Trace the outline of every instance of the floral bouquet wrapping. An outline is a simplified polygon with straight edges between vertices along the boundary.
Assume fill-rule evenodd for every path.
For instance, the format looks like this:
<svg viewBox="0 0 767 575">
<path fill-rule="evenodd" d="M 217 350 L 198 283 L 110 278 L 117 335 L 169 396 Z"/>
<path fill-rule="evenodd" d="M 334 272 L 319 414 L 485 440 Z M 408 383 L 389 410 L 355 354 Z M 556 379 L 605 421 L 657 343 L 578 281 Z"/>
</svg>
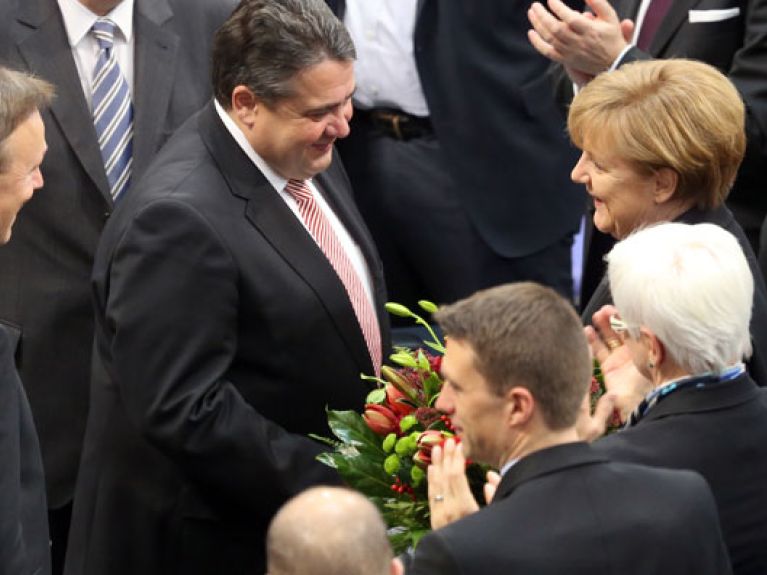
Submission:
<svg viewBox="0 0 767 575">
<path fill-rule="evenodd" d="M 388 303 L 387 310 L 392 314 L 413 319 L 428 331 L 431 341 L 424 341 L 425 348 L 412 349 L 398 348 L 390 358 L 397 367 L 383 366 L 381 378 L 362 376 L 377 386 L 368 394 L 362 415 L 354 411 L 328 411 L 329 426 L 336 439 L 319 438 L 333 447 L 332 451 L 320 455 L 318 460 L 336 469 L 347 484 L 363 493 L 377 505 L 390 529 L 390 537 L 394 550 L 398 554 L 415 545 L 430 528 L 426 470 L 431 460 L 431 449 L 453 436 L 451 420 L 433 407 L 442 387 L 440 367 L 444 346 L 427 322 L 404 306 Z M 467 471 L 470 485 L 477 496 L 484 481 L 484 471 L 478 465 L 468 464 Z M 431 314 L 438 308 L 430 302 L 422 301 L 418 305 Z"/>
</svg>

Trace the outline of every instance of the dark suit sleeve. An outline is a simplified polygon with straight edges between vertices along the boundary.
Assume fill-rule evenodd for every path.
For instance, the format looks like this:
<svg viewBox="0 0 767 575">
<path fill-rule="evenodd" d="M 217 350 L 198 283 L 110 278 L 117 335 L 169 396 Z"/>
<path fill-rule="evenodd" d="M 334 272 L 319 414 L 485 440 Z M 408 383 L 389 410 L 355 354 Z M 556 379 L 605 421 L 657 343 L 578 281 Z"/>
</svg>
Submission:
<svg viewBox="0 0 767 575">
<path fill-rule="evenodd" d="M 423 537 L 417 547 L 411 562 L 407 565 L 406 575 L 449 575 L 454 574 L 458 575 L 462 572 L 455 560 L 448 543 L 440 531 L 434 531 Z"/>
<path fill-rule="evenodd" d="M 238 298 L 238 270 L 229 251 L 202 215 L 182 202 L 162 200 L 149 205 L 135 216 L 114 252 L 110 276 L 109 296 L 105 313 L 107 325 L 114 332 L 111 350 L 113 370 L 129 417 L 149 441 L 175 461 L 189 477 L 221 497 L 255 513 L 271 513 L 279 502 L 274 494 L 287 496 L 312 483 L 335 480 L 335 474 L 314 460 L 320 445 L 305 437 L 289 433 L 261 415 L 226 377 L 238 348 Z"/>
<path fill-rule="evenodd" d="M 25 554 L 21 523 L 20 418 L 19 380 L 16 374 L 11 341 L 4 328 L 0 326 L 0 573 L 23 573 L 25 563 L 24 558 Z"/>
</svg>

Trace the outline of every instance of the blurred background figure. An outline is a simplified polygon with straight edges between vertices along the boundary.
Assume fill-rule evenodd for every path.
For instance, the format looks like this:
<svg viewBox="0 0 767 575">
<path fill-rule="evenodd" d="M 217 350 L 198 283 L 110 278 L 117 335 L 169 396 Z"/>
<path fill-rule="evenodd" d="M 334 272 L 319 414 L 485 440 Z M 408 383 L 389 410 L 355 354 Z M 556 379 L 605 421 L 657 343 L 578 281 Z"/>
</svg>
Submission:
<svg viewBox="0 0 767 575">
<path fill-rule="evenodd" d="M 691 224 L 709 222 L 730 231 L 740 241 L 754 278 L 754 309 L 751 325 L 754 352 L 748 369 L 759 385 L 767 385 L 767 292 L 752 249 L 740 227 L 724 204 L 743 156 L 745 145 L 743 102 L 733 84 L 713 67 L 696 61 L 670 59 L 631 63 L 594 79 L 576 96 L 570 109 L 568 125 L 572 141 L 584 152 L 572 172 L 573 179 L 584 185 L 594 204 L 593 222 L 598 230 L 619 240 L 644 226 L 665 221 L 677 221 Z M 612 301 L 607 277 L 603 276 L 589 302 L 585 304 L 582 316 L 589 323 L 593 313 Z"/>
<path fill-rule="evenodd" d="M 418 298 L 450 303 L 481 288 L 513 281 L 536 280 L 572 298 L 570 247 L 584 209 L 583 192 L 569 181 L 568 172 L 577 155 L 565 137 L 563 112 L 556 106 L 547 60 L 536 53 L 525 38 L 525 3 L 515 1 L 443 2 L 436 0 L 327 0 L 348 26 L 357 47 L 355 108 L 350 137 L 338 145 L 359 206 L 382 255 L 390 299 L 412 306 Z"/>
<path fill-rule="evenodd" d="M 44 475 L 39 443 L 29 403 L 15 366 L 20 334 L 17 326 L 0 321 L 0 573 L 50 575 L 51 567 Z M 49 105 L 53 95 L 53 88 L 50 84 L 26 74 L 0 67 L 0 244 L 6 244 L 11 238 L 16 216 L 23 206 L 43 184 L 40 166 L 46 152 L 45 129 L 40 112 Z"/>
<path fill-rule="evenodd" d="M 94 331 L 90 276 L 99 235 L 119 198 L 125 198 L 171 132 L 210 98 L 209 61 L 212 34 L 234 8 L 237 0 L 3 0 L 0 4 L 0 62 L 31 72 L 55 85 L 58 97 L 43 115 L 49 149 L 41 168 L 46 188 L 30 202 L 16 230 L 15 242 L 0 254 L 0 317 L 20 327 L 23 354 L 20 371 L 38 427 L 46 474 L 55 574 L 62 570 L 74 492 L 88 410 L 88 398 Z M 117 128 L 105 139 L 112 121 Z M 94 82 L 99 73 L 104 81 Z"/>
<path fill-rule="evenodd" d="M 587 3 L 593 14 L 583 14 L 571 9 L 559 0 L 547 0 L 548 11 L 540 2 L 533 3 L 528 13 L 533 29 L 529 33 L 530 40 L 540 53 L 563 65 L 572 80 L 560 82 L 564 104 L 572 98 L 572 82 L 582 85 L 601 72 L 634 61 L 655 58 L 689 58 L 713 65 L 731 80 L 745 101 L 747 146 L 744 161 L 727 202 L 754 250 L 758 249 L 760 226 L 767 213 L 767 196 L 764 192 L 764 183 L 767 179 L 767 22 L 767 0 L 726 0 L 710 3 L 693 0 L 591 0 Z M 611 237 L 595 232 L 584 273 L 583 303 L 587 301 L 604 271 L 603 256 L 613 244 Z"/>
<path fill-rule="evenodd" d="M 306 490 L 287 502 L 273 518 L 267 534 L 267 561 L 268 575 L 402 575 L 402 565 L 393 555 L 387 536 L 386 527 L 378 511 L 373 504 L 360 494 L 349 489 L 328 487 L 319 487 Z"/>
<path fill-rule="evenodd" d="M 754 285 L 751 269 L 735 236 L 716 225 L 667 223 L 637 232 L 617 244 L 608 255 L 608 275 L 615 306 L 606 306 L 595 315 L 596 328 L 585 328 L 595 355 L 600 362 L 607 386 L 628 421 L 628 427 L 594 443 L 594 448 L 614 460 L 697 471 L 706 479 L 713 492 L 735 575 L 755 575 L 767 573 L 767 390 L 758 387 L 746 372 L 742 361 L 751 354 L 749 327 Z"/>
</svg>

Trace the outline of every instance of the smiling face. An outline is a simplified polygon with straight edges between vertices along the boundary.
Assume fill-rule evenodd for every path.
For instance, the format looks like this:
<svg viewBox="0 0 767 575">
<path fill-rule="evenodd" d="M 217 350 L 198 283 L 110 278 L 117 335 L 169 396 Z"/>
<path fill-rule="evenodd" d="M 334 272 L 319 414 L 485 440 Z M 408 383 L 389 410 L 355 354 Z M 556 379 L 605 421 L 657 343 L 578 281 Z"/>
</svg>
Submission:
<svg viewBox="0 0 767 575">
<path fill-rule="evenodd" d="M 333 144 L 337 138 L 345 138 L 349 133 L 349 121 L 352 115 L 351 99 L 354 89 L 353 61 L 326 60 L 298 73 L 293 80 L 294 94 L 270 106 L 258 101 L 253 116 L 249 139 L 254 149 L 274 170 L 287 179 L 308 179 L 327 169 L 332 160 Z"/>
<path fill-rule="evenodd" d="M 449 337 L 446 343 L 446 350 L 441 367 L 444 384 L 435 406 L 450 416 L 457 435 L 461 438 L 464 452 L 467 458 L 497 466 L 505 462 L 505 454 L 506 422 L 504 417 L 506 401 L 491 391 L 485 378 L 475 367 L 475 353 L 469 343 Z"/>
<path fill-rule="evenodd" d="M 39 168 L 47 149 L 45 141 L 45 131 L 43 122 L 39 112 L 35 111 L 15 129 L 2 144 L 2 152 L 4 156 L 3 168 L 0 172 L 0 243 L 5 244 L 10 240 L 13 225 L 17 214 L 25 203 L 31 198 L 35 190 L 43 186 L 43 179 Z"/>
<path fill-rule="evenodd" d="M 587 143 L 578 162 L 572 171 L 571 177 L 574 182 L 584 184 L 587 191 L 594 201 L 594 223 L 597 229 L 618 239 L 622 239 L 642 225 L 660 221 L 663 217 L 663 211 L 660 206 L 656 192 L 656 174 L 642 174 L 628 162 L 604 152 L 602 147 L 592 146 Z"/>
</svg>

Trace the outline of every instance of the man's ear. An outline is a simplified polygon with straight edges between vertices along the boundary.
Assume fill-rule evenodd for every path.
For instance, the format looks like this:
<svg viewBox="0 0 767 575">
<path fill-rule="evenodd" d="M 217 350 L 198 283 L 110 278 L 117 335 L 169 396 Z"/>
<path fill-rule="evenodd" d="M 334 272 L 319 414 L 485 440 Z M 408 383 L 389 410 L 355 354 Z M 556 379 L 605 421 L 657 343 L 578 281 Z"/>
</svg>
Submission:
<svg viewBox="0 0 767 575">
<path fill-rule="evenodd" d="M 231 97 L 231 108 L 233 113 L 239 121 L 249 128 L 252 127 L 253 123 L 261 105 L 260 101 L 252 91 L 247 86 L 239 85 L 234 88 Z"/>
<path fill-rule="evenodd" d="M 662 204 L 667 202 L 672 199 L 677 189 L 679 177 L 676 171 L 668 167 L 664 167 L 657 170 L 654 175 L 655 181 L 654 200 L 656 204 Z"/>
<path fill-rule="evenodd" d="M 526 387 L 516 386 L 508 390 L 505 395 L 507 415 L 506 419 L 509 426 L 517 427 L 525 424 L 532 418 L 535 408 L 535 400 L 530 391 Z"/>
</svg>

